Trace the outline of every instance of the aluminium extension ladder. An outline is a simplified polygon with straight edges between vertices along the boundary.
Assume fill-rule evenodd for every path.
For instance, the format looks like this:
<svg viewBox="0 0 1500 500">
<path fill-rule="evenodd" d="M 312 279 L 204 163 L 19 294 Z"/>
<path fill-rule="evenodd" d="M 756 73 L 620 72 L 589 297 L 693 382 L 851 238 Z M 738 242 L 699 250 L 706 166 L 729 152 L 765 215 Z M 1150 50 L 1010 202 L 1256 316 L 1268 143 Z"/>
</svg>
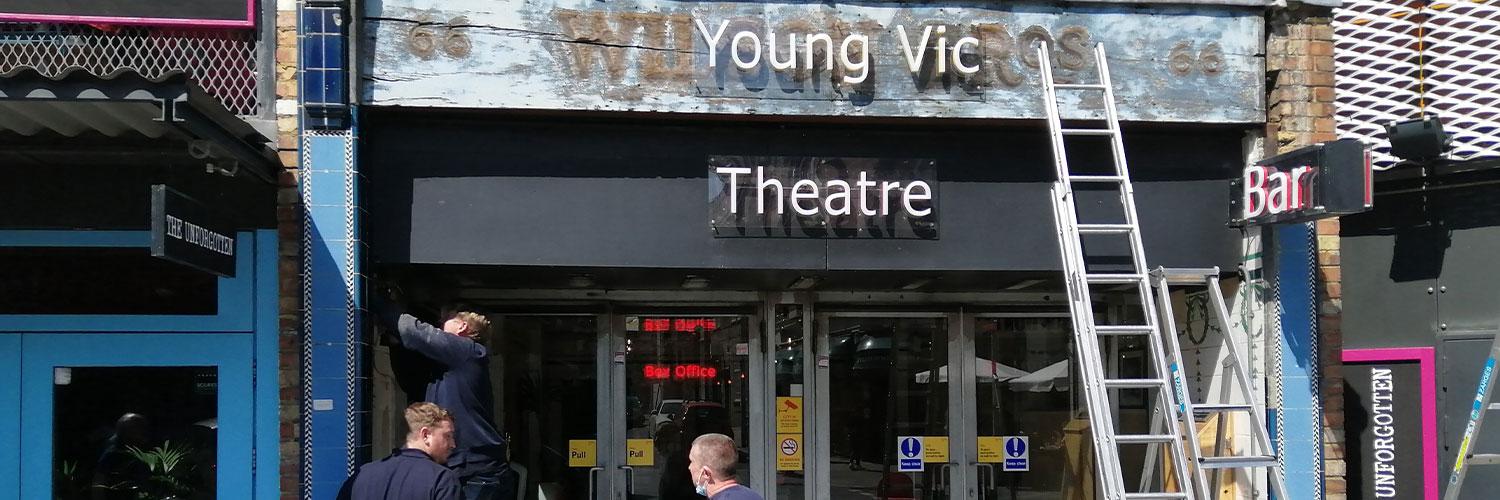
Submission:
<svg viewBox="0 0 1500 500">
<path fill-rule="evenodd" d="M 1464 434 L 1456 458 L 1453 470 L 1450 476 L 1443 500 L 1456 500 L 1460 498 L 1461 489 L 1470 467 L 1500 465 L 1500 454 L 1483 454 L 1475 452 L 1474 447 L 1486 414 L 1491 411 L 1500 410 L 1500 404 L 1492 403 L 1492 396 L 1496 379 L 1496 363 L 1500 356 L 1500 335 L 1496 335 L 1492 342 L 1488 357 L 1482 370 Z"/>
<path fill-rule="evenodd" d="M 1166 369 L 1166 360 L 1142 246 L 1134 199 L 1103 44 L 1096 45 L 1094 53 L 1099 79 L 1098 84 L 1056 83 L 1052 71 L 1048 44 L 1037 44 L 1047 120 L 1057 176 L 1050 193 L 1067 289 L 1082 386 L 1089 418 L 1099 487 L 1105 499 L 1197 499 L 1189 482 L 1183 439 L 1179 431 L 1156 434 L 1118 434 L 1111 403 L 1118 390 L 1145 390 L 1163 415 L 1176 411 Z M 1172 456 L 1178 492 L 1126 490 L 1121 464 L 1119 445 L 1167 445 Z M 1143 338 L 1149 348 L 1153 378 L 1107 378 L 1100 348 L 1102 336 Z M 1095 322 L 1092 286 L 1133 286 L 1139 293 L 1142 324 L 1124 325 L 1102 325 Z M 1082 238 L 1082 234 L 1122 236 L 1129 240 L 1131 269 L 1124 273 L 1090 273 L 1086 266 Z M 1125 223 L 1080 223 L 1074 196 L 1074 184 L 1110 185 L 1119 195 Z M 1113 159 L 1113 173 L 1104 175 L 1075 175 L 1069 167 L 1065 141 L 1074 136 L 1109 137 Z M 1059 90 L 1103 93 L 1104 128 L 1063 128 L 1057 94 Z"/>
<path fill-rule="evenodd" d="M 1266 468 L 1271 493 L 1278 499 L 1287 499 L 1283 475 L 1266 427 L 1264 407 L 1255 398 L 1247 370 L 1229 333 L 1230 317 L 1220 286 L 1219 267 L 1201 269 L 1176 269 L 1158 268 L 1151 273 L 1160 315 L 1163 320 L 1163 334 L 1170 360 L 1170 368 L 1178 401 L 1177 424 L 1187 431 L 1189 455 L 1197 465 L 1193 470 L 1193 482 L 1203 498 L 1214 498 L 1213 488 L 1217 487 L 1219 470 L 1238 469 L 1254 480 L 1249 472 L 1256 468 Z M 1171 289 L 1173 285 L 1205 287 L 1217 322 L 1222 332 L 1220 348 L 1227 354 L 1222 365 L 1232 384 L 1245 396 L 1247 403 L 1195 403 L 1187 391 L 1181 367 L 1183 363 L 1172 308 Z M 1246 455 L 1220 455 L 1224 442 L 1225 418 L 1236 413 L 1248 413 L 1253 441 Z M 1214 456 L 1200 456 L 1196 415 L 1219 414 L 1215 435 Z M 1162 415 L 1158 413 L 1153 416 L 1152 432 L 1158 428 Z"/>
</svg>

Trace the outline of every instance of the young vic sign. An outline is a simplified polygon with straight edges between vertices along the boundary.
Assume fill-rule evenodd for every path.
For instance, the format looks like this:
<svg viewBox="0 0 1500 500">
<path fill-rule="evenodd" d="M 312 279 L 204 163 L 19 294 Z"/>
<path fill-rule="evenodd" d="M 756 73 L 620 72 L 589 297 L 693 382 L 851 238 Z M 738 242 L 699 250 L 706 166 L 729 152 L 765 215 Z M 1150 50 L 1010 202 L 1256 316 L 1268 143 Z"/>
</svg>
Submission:
<svg viewBox="0 0 1500 500">
<path fill-rule="evenodd" d="M 1247 167 L 1240 178 L 1231 187 L 1230 224 L 1236 226 L 1301 222 L 1346 214 L 1358 213 L 1370 209 L 1373 203 L 1371 166 L 1369 150 L 1358 140 L 1347 139 L 1318 144 L 1269 158 Z"/>
<path fill-rule="evenodd" d="M 909 159 L 720 156 L 708 159 L 710 222 L 715 237 L 861 238 L 937 239 L 937 186 L 934 161 Z"/>
</svg>

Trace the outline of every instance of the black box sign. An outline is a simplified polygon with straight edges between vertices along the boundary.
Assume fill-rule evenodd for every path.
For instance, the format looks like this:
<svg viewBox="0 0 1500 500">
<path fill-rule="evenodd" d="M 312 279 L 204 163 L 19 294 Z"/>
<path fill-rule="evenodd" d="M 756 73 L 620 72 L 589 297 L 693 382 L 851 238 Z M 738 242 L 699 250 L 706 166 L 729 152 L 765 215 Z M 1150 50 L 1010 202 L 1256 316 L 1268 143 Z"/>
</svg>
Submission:
<svg viewBox="0 0 1500 500">
<path fill-rule="evenodd" d="M 1367 211 L 1373 204 L 1373 179 L 1368 149 L 1358 140 L 1346 139 L 1311 146 L 1268 158 L 1246 168 L 1240 178 L 1233 182 L 1231 190 L 1230 225 L 1239 226 L 1278 223 L 1293 223 Z"/>
<path fill-rule="evenodd" d="M 711 228 L 715 237 L 853 238 L 938 239 L 938 194 L 935 161 L 919 159 L 717 156 L 709 159 L 708 172 Z"/>
<path fill-rule="evenodd" d="M 152 189 L 151 252 L 153 256 L 226 277 L 235 277 L 235 232 L 234 227 L 215 216 L 209 208 L 188 197 L 163 185 L 153 185 Z"/>
</svg>

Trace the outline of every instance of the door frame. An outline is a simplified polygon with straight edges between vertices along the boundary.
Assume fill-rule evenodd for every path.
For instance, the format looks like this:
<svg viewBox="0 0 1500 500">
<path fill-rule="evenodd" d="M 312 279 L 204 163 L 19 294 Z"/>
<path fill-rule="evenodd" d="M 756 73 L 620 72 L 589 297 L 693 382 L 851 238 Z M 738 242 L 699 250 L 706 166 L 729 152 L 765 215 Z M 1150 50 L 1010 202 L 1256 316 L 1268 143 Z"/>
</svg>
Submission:
<svg viewBox="0 0 1500 500">
<path fill-rule="evenodd" d="M 966 389 L 968 394 L 975 393 L 972 364 L 953 362 L 965 359 L 965 338 L 970 339 L 966 349 L 969 355 L 973 355 L 972 334 L 964 323 L 965 314 L 962 307 L 954 306 L 931 311 L 898 310 L 902 307 L 869 305 L 827 312 L 814 312 L 816 327 L 813 333 L 816 345 L 816 379 L 811 393 L 815 401 L 814 425 L 819 429 L 809 445 L 818 462 L 811 498 L 831 499 L 831 473 L 830 394 L 829 369 L 821 360 L 828 358 L 830 350 L 829 319 L 836 318 L 944 319 L 949 374 L 948 395 L 949 463 L 938 469 L 936 480 L 943 480 L 951 499 L 973 498 L 975 475 L 969 470 L 977 469 L 961 458 L 972 454 L 977 457 L 977 451 L 966 451 L 964 447 L 974 448 L 977 444 L 965 441 L 961 434 L 955 439 L 955 432 L 963 433 L 965 419 L 964 406 L 973 407 L 973 403 L 963 399 Z M 948 473 L 946 478 L 941 477 L 945 468 Z M 956 384 L 952 382 L 957 379 L 966 381 Z M 967 496 L 954 493 L 967 491 Z"/>
<path fill-rule="evenodd" d="M 599 345 L 599 372 L 602 390 L 598 401 L 605 417 L 599 423 L 598 467 L 600 471 L 598 492 L 609 492 L 606 499 L 627 500 L 631 493 L 633 469 L 627 465 L 628 440 L 626 393 L 627 388 L 626 317 L 659 315 L 666 316 L 746 317 L 748 352 L 747 408 L 746 439 L 750 449 L 750 481 L 746 486 L 762 492 L 774 489 L 774 458 L 770 453 L 773 420 L 768 415 L 773 400 L 774 380 L 769 371 L 772 359 L 767 353 L 764 302 L 742 302 L 715 304 L 697 303 L 649 302 L 645 303 L 610 303 L 600 324 L 605 326 Z"/>
<path fill-rule="evenodd" d="M 52 498 L 53 432 L 53 372 L 55 367 L 215 366 L 218 370 L 216 457 L 218 498 L 229 500 L 251 498 L 255 474 L 252 467 L 254 443 L 254 386 L 252 375 L 253 336 L 247 334 L 119 333 L 39 333 L 6 336 L 20 338 L 20 428 L 29 432 L 19 433 L 20 467 L 20 498 Z"/>
<path fill-rule="evenodd" d="M 0 478 L 13 478 L 18 483 L 21 477 L 21 464 L 20 453 L 11 450 L 20 450 L 21 428 L 21 357 L 22 335 L 0 333 L 0 381 L 16 381 L 14 382 L 0 382 Z M 15 484 L 6 479 L 0 479 L 0 500 L 17 500 L 21 499 L 19 484 Z"/>
</svg>

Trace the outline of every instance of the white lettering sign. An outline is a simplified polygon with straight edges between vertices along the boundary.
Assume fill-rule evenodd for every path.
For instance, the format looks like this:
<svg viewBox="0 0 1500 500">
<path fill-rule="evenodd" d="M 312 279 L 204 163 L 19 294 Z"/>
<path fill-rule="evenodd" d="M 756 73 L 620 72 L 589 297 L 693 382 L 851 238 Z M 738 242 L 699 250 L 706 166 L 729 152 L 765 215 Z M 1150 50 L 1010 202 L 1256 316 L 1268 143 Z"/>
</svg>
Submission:
<svg viewBox="0 0 1500 500">
<path fill-rule="evenodd" d="M 1298 211 L 1308 207 L 1313 193 L 1313 184 L 1317 174 L 1312 166 L 1299 166 L 1285 172 L 1268 166 L 1253 166 L 1245 170 L 1243 180 L 1243 200 L 1244 220 L 1265 215 L 1274 215 Z"/>
<path fill-rule="evenodd" d="M 788 33 L 783 37 L 773 29 L 767 29 L 763 37 L 755 31 L 738 31 L 728 38 L 729 57 L 737 69 L 749 71 L 754 69 L 764 60 L 776 71 L 817 69 L 820 52 L 823 70 L 832 71 L 836 61 L 842 69 L 842 82 L 850 84 L 862 83 L 870 76 L 871 66 L 872 40 L 865 34 L 847 34 L 836 44 L 833 35 L 826 33 L 800 33 Z M 950 65 L 961 75 L 972 75 L 980 71 L 980 64 L 967 64 L 962 57 L 966 54 L 977 54 L 980 41 L 972 36 L 949 38 L 946 25 L 923 25 L 920 38 L 909 37 L 905 25 L 896 25 L 895 29 L 909 70 L 918 74 L 929 62 L 938 75 L 947 73 Z M 708 47 L 708 67 L 715 68 L 718 63 L 717 54 L 731 21 L 723 20 L 712 30 L 700 19 L 694 19 L 699 34 Z M 778 40 L 785 39 L 784 50 Z M 832 56 L 836 45 L 837 57 Z M 936 55 L 928 59 L 933 51 Z"/>
<path fill-rule="evenodd" d="M 787 183 L 773 177 L 768 179 L 765 166 L 757 166 L 753 169 L 744 167 L 719 167 L 714 170 L 721 176 L 727 176 L 731 193 L 738 193 L 743 181 L 742 176 L 754 175 L 754 210 L 757 215 L 766 215 L 770 209 L 777 214 L 786 214 L 787 204 L 798 214 L 805 216 L 823 215 L 838 216 L 851 214 L 851 196 L 857 198 L 860 213 L 867 216 L 888 216 L 898 209 L 911 217 L 923 217 L 932 213 L 929 203 L 914 203 L 932 200 L 932 187 L 926 181 L 914 180 L 909 182 L 893 181 L 869 181 L 869 172 L 859 171 L 853 187 L 847 182 L 837 179 L 828 180 L 821 185 L 813 179 L 788 180 L 791 189 L 786 189 Z M 741 214 L 737 196 L 731 196 L 729 201 L 730 213 Z M 774 206 L 767 209 L 768 202 Z"/>
<path fill-rule="evenodd" d="M 1395 433 L 1392 401 L 1394 388 L 1391 368 L 1372 368 L 1371 373 L 1371 401 L 1373 428 L 1373 434 L 1377 437 L 1373 441 L 1373 472 L 1375 495 L 1381 498 L 1391 498 L 1396 496 L 1396 468 L 1394 462 L 1396 458 Z"/>
</svg>

